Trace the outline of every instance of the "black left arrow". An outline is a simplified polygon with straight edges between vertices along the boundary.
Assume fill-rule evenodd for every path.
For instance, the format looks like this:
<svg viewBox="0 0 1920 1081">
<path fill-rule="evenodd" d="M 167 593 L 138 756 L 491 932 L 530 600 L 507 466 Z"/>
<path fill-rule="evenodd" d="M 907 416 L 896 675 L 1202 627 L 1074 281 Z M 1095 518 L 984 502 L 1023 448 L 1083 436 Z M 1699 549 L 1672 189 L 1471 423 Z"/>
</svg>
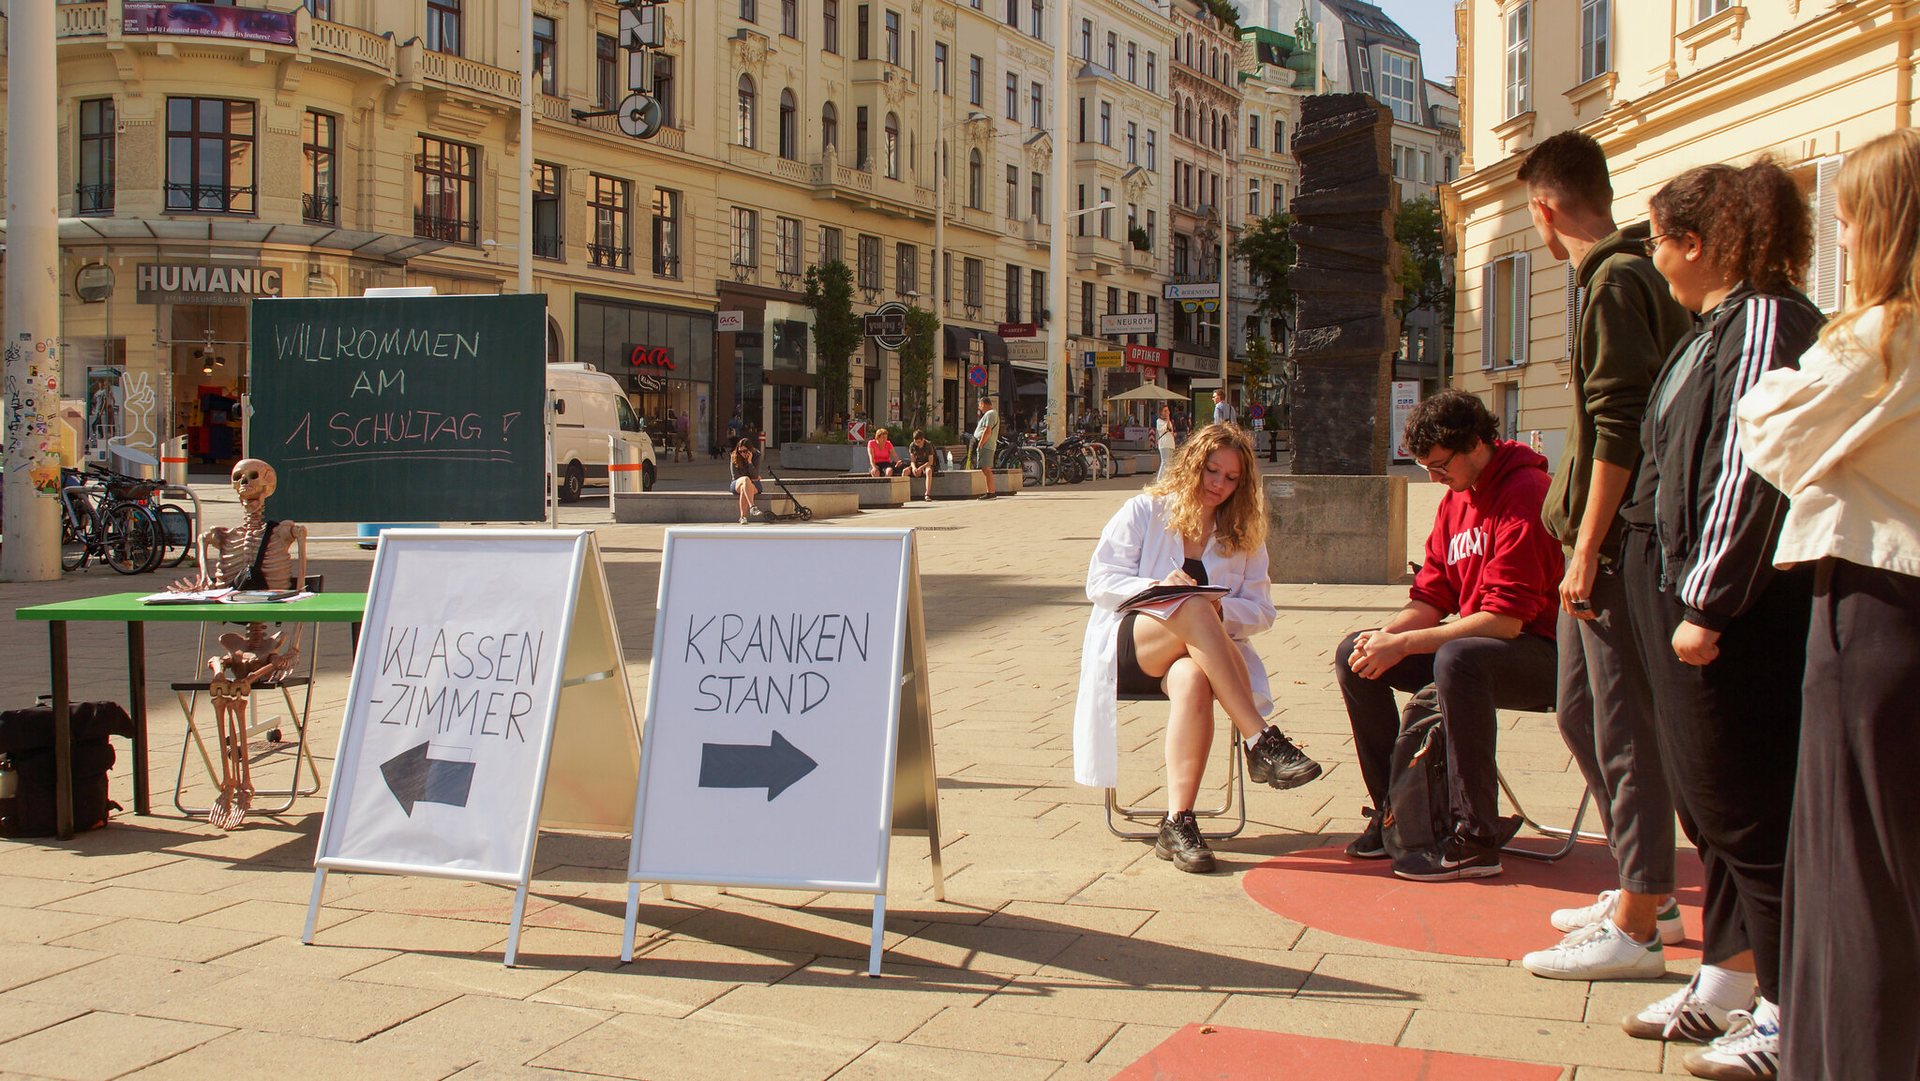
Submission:
<svg viewBox="0 0 1920 1081">
<path fill-rule="evenodd" d="M 773 731 L 769 745 L 751 745 L 703 744 L 699 783 L 701 788 L 766 788 L 769 802 L 815 769 L 818 763 L 783 737 L 778 731 Z"/>
<path fill-rule="evenodd" d="M 381 769 L 389 788 L 409 818 L 417 802 L 427 802 L 466 807 L 476 765 L 471 762 L 429 759 L 429 743 L 424 742 L 404 751 L 383 763 Z"/>
</svg>

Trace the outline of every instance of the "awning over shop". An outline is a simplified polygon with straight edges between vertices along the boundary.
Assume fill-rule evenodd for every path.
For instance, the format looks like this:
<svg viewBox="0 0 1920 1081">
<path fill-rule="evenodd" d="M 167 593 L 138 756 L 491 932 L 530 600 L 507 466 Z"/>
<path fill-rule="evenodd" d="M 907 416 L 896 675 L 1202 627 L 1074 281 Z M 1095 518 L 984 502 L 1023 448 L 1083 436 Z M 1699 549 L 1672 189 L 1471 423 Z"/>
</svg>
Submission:
<svg viewBox="0 0 1920 1081">
<path fill-rule="evenodd" d="M 945 341 L 945 357 L 950 360 L 967 361 L 970 355 L 969 342 L 976 338 L 984 342 L 984 363 L 1002 363 L 1007 361 L 1007 343 L 997 333 L 976 328 L 945 325 L 943 329 Z"/>
<path fill-rule="evenodd" d="M 85 243 L 196 242 L 301 247 L 400 264 L 448 246 L 445 242 L 428 238 L 335 228 L 327 225 L 277 223 L 213 218 L 155 219 L 117 217 L 75 217 L 58 219 L 58 239 L 63 243 Z M 7 223 L 0 221 L 0 244 L 4 243 Z"/>
</svg>

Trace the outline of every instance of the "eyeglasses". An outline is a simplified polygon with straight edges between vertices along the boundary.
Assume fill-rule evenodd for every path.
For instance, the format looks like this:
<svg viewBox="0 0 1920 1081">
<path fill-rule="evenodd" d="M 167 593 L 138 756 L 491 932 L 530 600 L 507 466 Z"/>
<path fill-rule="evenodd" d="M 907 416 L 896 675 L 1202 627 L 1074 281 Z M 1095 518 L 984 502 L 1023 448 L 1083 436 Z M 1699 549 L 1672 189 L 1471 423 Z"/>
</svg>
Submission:
<svg viewBox="0 0 1920 1081">
<path fill-rule="evenodd" d="M 1649 236 L 1641 243 L 1645 254 L 1650 258 L 1655 255 L 1661 240 L 1674 234 L 1664 232 Z"/>
<path fill-rule="evenodd" d="M 1435 464 L 1417 463 L 1431 475 L 1448 475 L 1451 464 L 1462 452 L 1453 452 L 1442 461 Z"/>
</svg>

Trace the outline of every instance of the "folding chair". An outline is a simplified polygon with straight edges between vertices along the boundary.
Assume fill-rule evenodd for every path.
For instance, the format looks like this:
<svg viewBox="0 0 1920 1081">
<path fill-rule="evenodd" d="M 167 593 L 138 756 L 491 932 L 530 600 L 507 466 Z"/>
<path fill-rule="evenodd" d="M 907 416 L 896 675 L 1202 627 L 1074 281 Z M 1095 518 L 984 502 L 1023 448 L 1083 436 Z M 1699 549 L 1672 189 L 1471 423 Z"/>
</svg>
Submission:
<svg viewBox="0 0 1920 1081">
<path fill-rule="evenodd" d="M 1534 820 L 1524 808 L 1503 773 L 1496 767 L 1496 776 L 1499 786 L 1505 797 L 1525 826 L 1546 837 L 1562 839 L 1563 843 L 1556 849 L 1549 851 L 1520 847 L 1510 841 L 1501 848 L 1503 852 L 1524 858 L 1547 862 L 1555 862 L 1569 855 L 1580 840 L 1607 842 L 1605 833 L 1581 832 L 1580 827 L 1592 800 L 1591 790 L 1584 787 L 1570 826 L 1563 828 L 1546 826 Z"/>
<path fill-rule="evenodd" d="M 283 725 L 290 723 L 295 730 L 293 769 L 286 789 L 255 789 L 254 796 L 284 799 L 278 806 L 254 806 L 251 813 L 278 814 L 290 809 L 297 798 L 318 793 L 321 781 L 308 738 L 308 722 L 319 647 L 318 624 L 310 624 L 313 633 L 306 637 L 306 674 L 292 674 L 277 680 L 263 680 L 253 684 L 248 699 L 247 752 L 257 761 L 285 746 Z M 206 815 L 212 808 L 184 805 L 185 770 L 191 749 L 196 749 L 211 781 L 218 784 L 221 778 L 220 764 L 198 722 L 197 705 L 212 686 L 208 678 L 171 683 L 186 718 L 187 738 L 183 740 L 174 793 L 174 807 L 184 815 L 195 816 Z M 280 692 L 287 716 L 266 717 L 259 705 L 263 693 Z M 309 575 L 302 585 L 307 592 L 321 593 L 324 575 Z M 209 628 L 217 625 L 202 623 L 196 655 L 205 655 Z M 264 734 L 272 747 L 253 757 L 253 739 Z M 297 708 L 291 693 L 301 689 L 302 698 Z M 301 785 L 301 765 L 305 766 L 309 783 Z"/>
<path fill-rule="evenodd" d="M 1219 808 L 1193 810 L 1197 820 L 1222 819 L 1237 812 L 1237 820 L 1231 829 L 1220 831 L 1201 830 L 1201 837 L 1210 840 L 1232 839 L 1245 829 L 1247 821 L 1244 773 L 1238 733 L 1230 728 L 1224 744 L 1228 762 L 1228 773 L 1223 802 Z M 1158 837 L 1157 825 L 1165 816 L 1164 809 L 1119 805 L 1115 788 L 1107 787 L 1104 795 L 1106 826 L 1113 835 L 1127 839 L 1152 840 Z M 1169 701 L 1164 693 L 1119 694 L 1116 701 Z M 1117 823 L 1116 818 L 1125 823 L 1138 824 L 1154 823 L 1153 829 L 1128 829 Z"/>
</svg>

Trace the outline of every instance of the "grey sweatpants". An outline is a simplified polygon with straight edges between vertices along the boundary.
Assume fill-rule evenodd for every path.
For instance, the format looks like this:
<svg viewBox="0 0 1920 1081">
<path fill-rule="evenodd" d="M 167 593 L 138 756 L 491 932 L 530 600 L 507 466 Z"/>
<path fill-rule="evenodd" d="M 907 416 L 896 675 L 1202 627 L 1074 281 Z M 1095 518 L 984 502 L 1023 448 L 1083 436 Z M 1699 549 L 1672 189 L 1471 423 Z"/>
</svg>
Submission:
<svg viewBox="0 0 1920 1081">
<path fill-rule="evenodd" d="M 1618 867 L 1620 887 L 1630 892 L 1659 895 L 1673 892 L 1675 871 L 1675 815 L 1664 772 L 1646 674 L 1627 614 L 1625 582 L 1616 572 L 1597 575 L 1591 596 L 1595 618 L 1583 622 L 1562 611 L 1558 623 L 1559 686 L 1556 719 L 1562 735 L 1591 792 Z"/>
</svg>

